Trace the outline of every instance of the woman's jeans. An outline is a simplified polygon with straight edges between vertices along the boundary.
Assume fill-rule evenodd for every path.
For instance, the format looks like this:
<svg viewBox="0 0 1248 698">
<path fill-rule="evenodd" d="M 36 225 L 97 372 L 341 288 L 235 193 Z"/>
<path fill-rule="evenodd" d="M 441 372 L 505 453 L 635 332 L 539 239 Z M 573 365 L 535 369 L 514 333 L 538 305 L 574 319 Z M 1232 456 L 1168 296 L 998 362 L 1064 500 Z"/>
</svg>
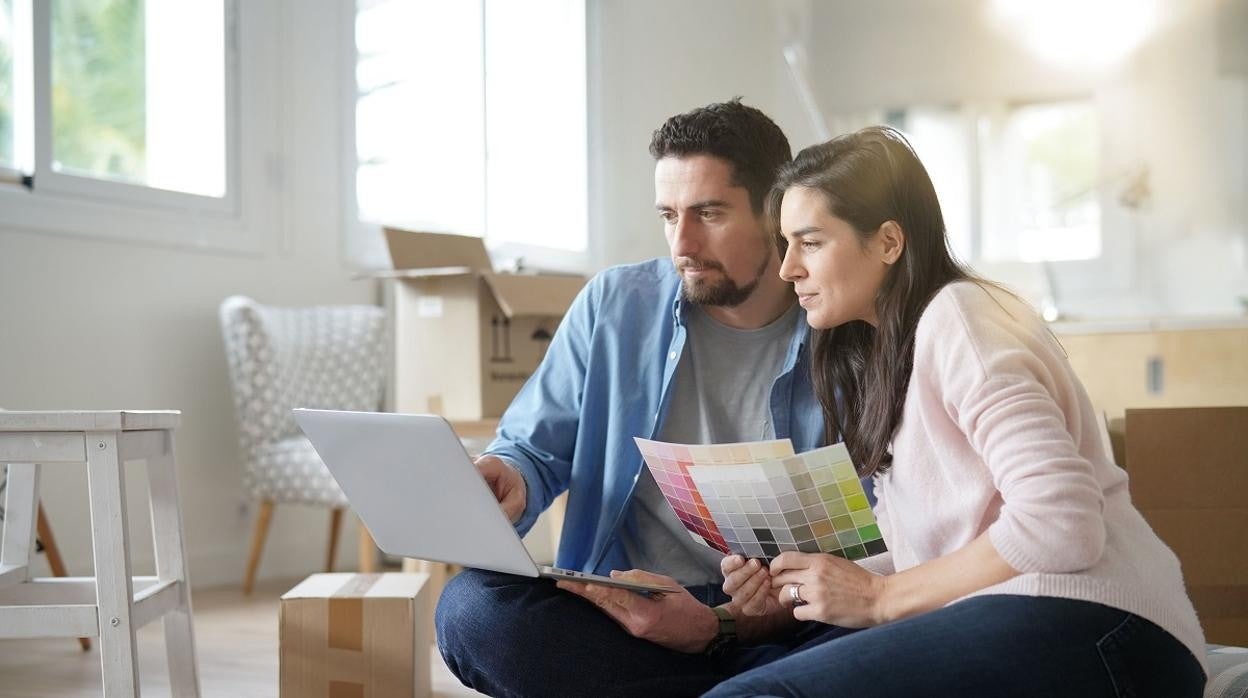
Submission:
<svg viewBox="0 0 1248 698">
<path fill-rule="evenodd" d="M 452 578 L 439 599 L 436 616 L 437 644 L 448 667 L 466 686 L 492 696 L 539 696 L 543 698 L 630 696 L 697 696 L 729 677 L 779 658 L 805 644 L 848 632 L 838 627 L 811 622 L 800 624 L 796 633 L 774 644 L 738 648 L 714 659 L 702 655 L 677 652 L 631 636 L 598 608 L 572 593 L 557 589 L 552 581 L 468 569 Z M 717 585 L 688 588 L 693 595 L 707 605 L 718 605 L 729 601 Z"/>
<path fill-rule="evenodd" d="M 1128 613 L 1097 604 L 1060 599 L 1001 595 L 977 597 L 907 620 L 857 632 L 818 623 L 801 623 L 795 633 L 772 644 L 740 647 L 718 658 L 678 653 L 632 637 L 595 606 L 545 580 L 466 569 L 449 582 L 439 601 L 436 618 L 439 648 L 450 670 L 467 686 L 492 696 L 694 696 L 710 691 L 709 696 L 889 696 L 1162 696 L 1169 698 L 1200 695 L 1205 679 L 1198 663 L 1182 644 L 1153 624 Z M 689 589 L 708 606 L 728 601 L 716 586 Z"/>
<path fill-rule="evenodd" d="M 1168 698 L 1200 697 L 1206 680 L 1197 660 L 1185 646 L 1157 625 L 1132 614 L 1096 603 L 1054 598 L 987 594 L 905 620 L 860 631 L 797 652 L 724 682 L 706 694 L 710 698 L 745 696 L 844 696 L 858 698 L 893 696 L 1153 696 Z"/>
</svg>

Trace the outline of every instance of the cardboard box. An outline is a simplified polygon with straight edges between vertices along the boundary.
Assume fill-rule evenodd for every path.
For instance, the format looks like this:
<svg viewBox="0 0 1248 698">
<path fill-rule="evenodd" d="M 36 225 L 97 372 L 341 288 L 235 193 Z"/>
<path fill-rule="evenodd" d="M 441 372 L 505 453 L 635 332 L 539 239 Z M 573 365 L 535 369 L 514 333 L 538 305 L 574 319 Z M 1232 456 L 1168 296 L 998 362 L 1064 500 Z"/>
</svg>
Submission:
<svg viewBox="0 0 1248 698">
<path fill-rule="evenodd" d="M 1248 407 L 1201 408 L 1127 409 L 1126 414 L 1126 463 L 1133 501 L 1156 532 L 1180 558 L 1187 587 L 1209 642 L 1248 647 L 1248 505 Z"/>
<path fill-rule="evenodd" d="M 585 277 L 494 272 L 482 239 L 465 236 L 415 232 L 386 228 L 385 235 L 395 269 L 378 275 L 396 279 L 394 296 L 395 368 L 394 402 L 396 411 L 440 414 L 452 420 L 479 420 L 499 417 L 541 361 L 562 316 L 585 283 Z"/>
<path fill-rule="evenodd" d="M 280 606 L 280 695 L 291 698 L 381 698 L 408 696 L 427 696 L 431 695 L 430 648 L 424 629 L 428 605 L 427 574 L 314 574 L 282 596 Z"/>
</svg>

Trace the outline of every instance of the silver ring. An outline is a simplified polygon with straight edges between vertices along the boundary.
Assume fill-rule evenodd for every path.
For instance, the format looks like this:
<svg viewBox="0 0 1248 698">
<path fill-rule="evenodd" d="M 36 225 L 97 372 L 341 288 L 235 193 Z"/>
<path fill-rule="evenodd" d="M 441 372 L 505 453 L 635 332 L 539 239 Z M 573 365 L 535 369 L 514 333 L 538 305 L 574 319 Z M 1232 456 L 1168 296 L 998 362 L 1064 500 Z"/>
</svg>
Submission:
<svg viewBox="0 0 1248 698">
<path fill-rule="evenodd" d="M 794 584 L 789 587 L 789 595 L 792 601 L 792 605 L 795 607 L 807 605 L 807 601 L 801 598 L 799 591 L 800 584 Z"/>
</svg>

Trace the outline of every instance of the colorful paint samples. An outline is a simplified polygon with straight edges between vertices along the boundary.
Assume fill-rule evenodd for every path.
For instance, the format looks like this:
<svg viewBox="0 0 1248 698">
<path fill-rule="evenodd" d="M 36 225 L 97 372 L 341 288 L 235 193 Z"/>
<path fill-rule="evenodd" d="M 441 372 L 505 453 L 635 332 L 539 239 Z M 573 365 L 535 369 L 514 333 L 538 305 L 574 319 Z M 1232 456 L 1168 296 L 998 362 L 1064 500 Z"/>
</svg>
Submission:
<svg viewBox="0 0 1248 698">
<path fill-rule="evenodd" d="M 722 552 L 769 560 L 786 550 L 829 553 L 850 559 L 858 559 L 883 552 L 886 548 L 861 483 L 842 443 L 795 455 L 789 440 L 703 446 L 671 444 L 636 438 L 639 447 L 654 478 L 674 512 L 695 539 Z"/>
</svg>

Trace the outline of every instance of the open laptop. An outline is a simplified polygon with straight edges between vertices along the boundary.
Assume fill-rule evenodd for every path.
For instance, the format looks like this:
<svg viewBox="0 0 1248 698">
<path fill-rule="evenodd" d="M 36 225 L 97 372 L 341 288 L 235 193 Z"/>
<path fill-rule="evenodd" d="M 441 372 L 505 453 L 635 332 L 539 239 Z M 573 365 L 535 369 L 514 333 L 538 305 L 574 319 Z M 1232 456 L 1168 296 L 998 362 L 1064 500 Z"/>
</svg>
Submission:
<svg viewBox="0 0 1248 698">
<path fill-rule="evenodd" d="M 647 594 L 678 591 L 674 587 L 637 583 L 576 571 L 536 565 L 449 423 L 440 416 L 295 409 L 293 415 L 379 546 L 387 554 L 448 563 L 531 577 L 544 577 L 607 585 Z"/>
</svg>

